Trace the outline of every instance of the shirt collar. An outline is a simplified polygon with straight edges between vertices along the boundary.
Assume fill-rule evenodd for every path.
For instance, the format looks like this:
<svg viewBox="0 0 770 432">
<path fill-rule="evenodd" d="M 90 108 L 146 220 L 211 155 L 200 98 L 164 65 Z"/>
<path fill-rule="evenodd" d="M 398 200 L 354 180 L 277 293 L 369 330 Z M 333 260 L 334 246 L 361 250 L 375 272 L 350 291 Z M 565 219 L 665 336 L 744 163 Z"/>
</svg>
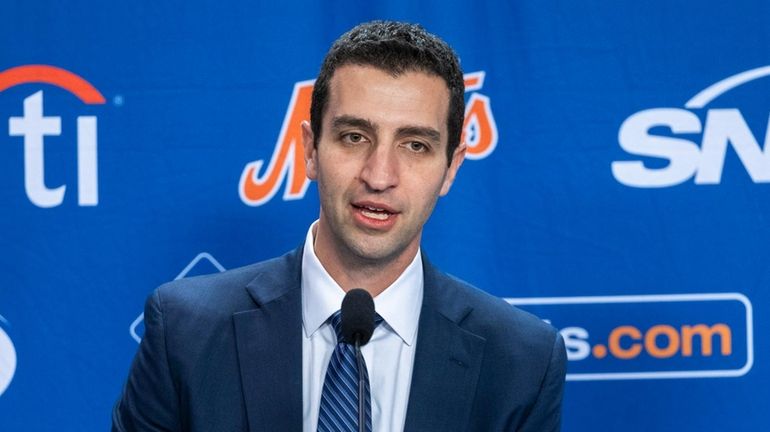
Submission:
<svg viewBox="0 0 770 432">
<path fill-rule="evenodd" d="M 414 258 L 397 280 L 376 297 L 374 299 L 375 309 L 385 322 L 408 346 L 415 342 L 423 296 L 424 277 L 420 251 L 419 248 Z M 315 254 L 313 229 L 317 221 L 308 230 L 304 247 L 302 261 L 302 314 L 305 337 L 312 336 L 340 306 L 345 293 L 324 268 Z"/>
</svg>

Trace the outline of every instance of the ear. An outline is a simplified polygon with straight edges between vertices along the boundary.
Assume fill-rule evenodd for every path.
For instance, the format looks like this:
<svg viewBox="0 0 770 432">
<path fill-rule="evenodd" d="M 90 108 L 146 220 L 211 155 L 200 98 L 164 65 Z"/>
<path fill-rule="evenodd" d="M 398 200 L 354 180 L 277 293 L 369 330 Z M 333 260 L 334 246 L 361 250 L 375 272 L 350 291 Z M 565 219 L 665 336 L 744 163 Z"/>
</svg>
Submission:
<svg viewBox="0 0 770 432">
<path fill-rule="evenodd" d="M 310 125 L 308 121 L 303 121 L 301 124 L 304 152 L 306 175 L 310 180 L 317 180 L 317 150 L 314 143 L 314 136 Z"/>
<path fill-rule="evenodd" d="M 448 193 L 453 183 L 457 173 L 464 160 L 467 148 L 466 143 L 461 142 L 455 150 L 452 156 L 452 160 L 445 176 L 439 196 L 444 196 Z"/>
</svg>

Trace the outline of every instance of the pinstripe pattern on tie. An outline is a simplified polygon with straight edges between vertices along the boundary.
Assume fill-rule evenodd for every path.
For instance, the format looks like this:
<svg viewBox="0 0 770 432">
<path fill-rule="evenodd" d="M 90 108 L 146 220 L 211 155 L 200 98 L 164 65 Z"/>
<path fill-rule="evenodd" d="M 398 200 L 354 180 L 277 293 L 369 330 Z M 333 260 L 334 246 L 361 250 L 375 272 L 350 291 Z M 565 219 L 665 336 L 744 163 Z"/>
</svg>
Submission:
<svg viewBox="0 0 770 432">
<path fill-rule="evenodd" d="M 338 310 L 331 316 L 331 322 L 337 337 L 337 344 L 328 365 L 321 397 L 317 432 L 358 432 L 358 372 L 355 349 L 353 345 L 342 342 L 341 327 L 341 314 Z M 371 405 L 370 389 L 367 369 L 364 362 L 362 370 L 365 383 L 364 391 L 366 414 L 366 422 L 365 431 L 372 432 Z M 382 318 L 377 315 L 375 321 L 375 327 L 381 322 Z"/>
</svg>

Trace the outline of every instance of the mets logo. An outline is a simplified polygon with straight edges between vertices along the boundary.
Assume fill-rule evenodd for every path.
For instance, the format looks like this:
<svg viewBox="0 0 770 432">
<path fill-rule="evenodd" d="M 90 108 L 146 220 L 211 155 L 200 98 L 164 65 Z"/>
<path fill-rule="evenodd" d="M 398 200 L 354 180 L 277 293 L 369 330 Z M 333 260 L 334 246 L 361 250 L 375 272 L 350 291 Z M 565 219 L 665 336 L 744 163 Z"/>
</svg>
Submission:
<svg viewBox="0 0 770 432">
<path fill-rule="evenodd" d="M 310 106 L 314 80 L 299 82 L 295 84 L 279 135 L 270 161 L 263 171 L 264 160 L 258 160 L 248 163 L 242 172 L 239 184 L 239 194 L 242 201 L 249 206 L 260 206 L 270 201 L 285 181 L 286 185 L 282 200 L 295 200 L 303 198 L 310 181 L 306 176 L 302 147 L 301 123 L 310 118 Z M 466 93 L 471 92 L 466 104 L 465 117 L 463 129 L 463 139 L 467 146 L 466 158 L 473 160 L 482 159 L 490 155 L 495 149 L 498 139 L 498 132 L 488 96 L 476 92 L 483 87 L 485 75 L 484 70 L 464 75 Z"/>
<path fill-rule="evenodd" d="M 44 116 L 44 90 L 38 90 L 24 98 L 22 116 L 10 116 L 8 123 L 8 134 L 12 137 L 22 137 L 24 152 L 24 186 L 27 197 L 36 206 L 46 208 L 59 206 L 63 201 L 67 185 L 63 184 L 56 187 L 48 187 L 46 180 L 44 141 L 46 136 L 60 136 L 62 132 L 62 118 L 58 116 Z M 55 86 L 65 90 L 87 105 L 99 105 L 105 103 L 105 98 L 94 86 L 76 74 L 57 67 L 45 65 L 26 65 L 11 68 L 0 72 L 0 92 L 25 84 L 45 84 Z M 97 117 L 90 115 L 77 116 L 76 124 L 77 136 L 77 160 L 78 204 L 82 206 L 96 206 L 98 202 L 97 137 Z"/>
</svg>

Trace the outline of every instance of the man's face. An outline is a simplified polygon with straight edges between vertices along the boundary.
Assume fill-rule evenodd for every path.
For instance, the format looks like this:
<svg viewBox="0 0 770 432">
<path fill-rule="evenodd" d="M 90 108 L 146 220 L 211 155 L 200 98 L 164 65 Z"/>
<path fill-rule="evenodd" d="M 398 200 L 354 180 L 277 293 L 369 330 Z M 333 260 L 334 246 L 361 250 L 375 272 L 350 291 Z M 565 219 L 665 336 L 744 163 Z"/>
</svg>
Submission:
<svg viewBox="0 0 770 432">
<path fill-rule="evenodd" d="M 465 148 L 462 144 L 454 154 L 448 167 L 446 153 L 449 91 L 441 77 L 419 72 L 408 72 L 396 77 L 370 66 L 346 65 L 336 70 L 330 82 L 329 99 L 322 123 L 322 132 L 314 148 L 312 131 L 307 123 L 302 124 L 308 177 L 317 181 L 321 205 L 321 213 L 318 231 L 327 237 L 323 245 L 329 245 L 340 259 L 375 263 L 413 257 L 419 246 L 423 226 L 433 209 L 438 197 L 447 194 L 464 156 Z"/>
</svg>

